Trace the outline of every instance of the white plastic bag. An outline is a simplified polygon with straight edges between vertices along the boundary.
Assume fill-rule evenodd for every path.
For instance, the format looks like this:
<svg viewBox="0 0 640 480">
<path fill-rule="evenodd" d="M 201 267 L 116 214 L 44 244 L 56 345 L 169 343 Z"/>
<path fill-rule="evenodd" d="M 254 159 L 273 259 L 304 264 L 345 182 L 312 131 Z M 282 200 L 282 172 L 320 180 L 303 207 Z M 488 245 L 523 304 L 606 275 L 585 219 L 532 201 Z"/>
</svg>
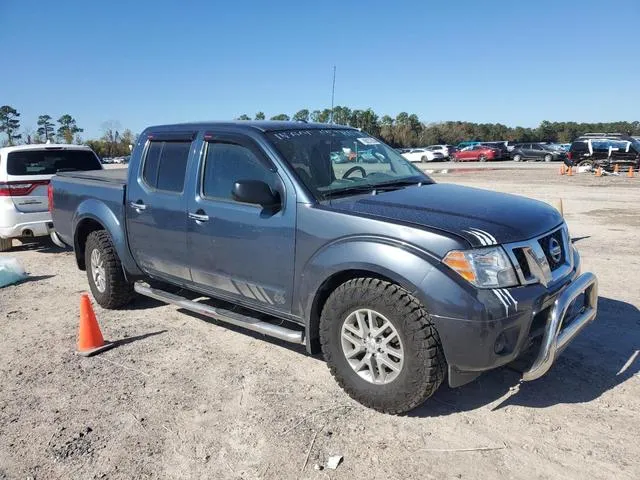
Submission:
<svg viewBox="0 0 640 480">
<path fill-rule="evenodd" d="M 28 276 L 20 263 L 14 258 L 0 258 L 0 288 L 23 280 Z"/>
</svg>

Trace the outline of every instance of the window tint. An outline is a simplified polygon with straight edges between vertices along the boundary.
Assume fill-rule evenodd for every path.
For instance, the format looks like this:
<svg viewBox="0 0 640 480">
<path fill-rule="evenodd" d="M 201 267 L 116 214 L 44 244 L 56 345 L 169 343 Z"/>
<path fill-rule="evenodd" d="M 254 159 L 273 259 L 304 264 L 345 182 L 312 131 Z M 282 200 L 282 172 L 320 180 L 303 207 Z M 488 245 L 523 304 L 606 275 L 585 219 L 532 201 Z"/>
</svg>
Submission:
<svg viewBox="0 0 640 480">
<path fill-rule="evenodd" d="M 218 143 L 209 143 L 204 167 L 203 190 L 204 196 L 218 199 L 233 200 L 232 193 L 234 183 L 239 180 L 258 180 L 266 183 L 275 190 L 275 174 L 267 169 L 265 165 L 259 161 L 255 154 L 248 148 L 236 144 Z"/>
<path fill-rule="evenodd" d="M 7 157 L 7 174 L 19 176 L 32 175 L 52 175 L 58 172 L 71 171 L 79 171 L 96 170 L 101 169 L 101 164 L 93 151 L 87 150 L 67 150 L 63 149 L 57 150 L 52 149 L 50 150 L 27 150 L 10 152 Z"/>
<path fill-rule="evenodd" d="M 145 160 L 143 170 L 143 177 L 146 183 L 152 187 L 165 191 L 176 192 L 183 192 L 186 169 L 191 142 L 163 142 L 157 141 L 150 144 Z"/>
</svg>

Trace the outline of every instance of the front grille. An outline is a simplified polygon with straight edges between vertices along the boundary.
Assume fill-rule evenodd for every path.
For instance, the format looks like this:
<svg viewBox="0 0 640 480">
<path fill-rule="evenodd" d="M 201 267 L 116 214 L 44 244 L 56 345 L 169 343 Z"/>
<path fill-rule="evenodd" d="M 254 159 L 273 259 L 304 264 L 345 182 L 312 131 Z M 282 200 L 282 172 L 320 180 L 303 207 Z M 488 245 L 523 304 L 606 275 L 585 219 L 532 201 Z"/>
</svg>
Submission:
<svg viewBox="0 0 640 480">
<path fill-rule="evenodd" d="M 512 250 L 525 278 L 530 278 L 531 274 L 530 268 L 522 248 L 516 248 Z"/>
<path fill-rule="evenodd" d="M 562 232 L 562 230 L 560 229 L 552 233 L 537 240 L 542 249 L 549 264 L 550 269 L 552 272 L 562 266 L 565 262 L 566 255 Z M 556 248 L 554 252 L 551 251 L 552 247 Z"/>
<path fill-rule="evenodd" d="M 565 225 L 541 237 L 525 241 L 504 245 L 505 249 L 513 264 L 521 284 L 526 285 L 539 282 L 545 285 L 565 277 L 573 268 L 573 255 L 568 241 L 569 237 Z"/>
</svg>

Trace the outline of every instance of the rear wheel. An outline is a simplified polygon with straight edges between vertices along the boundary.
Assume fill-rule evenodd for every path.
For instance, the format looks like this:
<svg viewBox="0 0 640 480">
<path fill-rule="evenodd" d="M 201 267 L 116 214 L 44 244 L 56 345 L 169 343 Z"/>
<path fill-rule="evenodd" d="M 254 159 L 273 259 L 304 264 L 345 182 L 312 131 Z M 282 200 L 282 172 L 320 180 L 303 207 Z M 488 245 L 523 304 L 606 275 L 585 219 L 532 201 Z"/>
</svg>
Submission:
<svg viewBox="0 0 640 480">
<path fill-rule="evenodd" d="M 516 162 L 520 162 L 522 160 L 522 156 L 519 154 L 517 154 L 513 156 L 513 160 Z"/>
<path fill-rule="evenodd" d="M 0 252 L 9 251 L 12 247 L 12 239 L 8 238 L 9 239 L 1 238 L 0 239 Z"/>
<path fill-rule="evenodd" d="M 398 414 L 406 413 L 421 404 L 435 392 L 444 379 L 446 364 L 438 335 L 428 314 L 416 298 L 395 284 L 372 278 L 359 278 L 345 282 L 331 294 L 322 311 L 320 322 L 320 339 L 325 358 L 333 376 L 346 393 L 363 405 L 385 413 Z"/>
<path fill-rule="evenodd" d="M 545 154 L 544 159 L 545 162 L 551 162 L 552 160 L 552 155 L 550 154 Z"/>
<path fill-rule="evenodd" d="M 428 162 L 429 160 L 427 156 L 422 156 L 420 160 L 420 161 L 424 163 L 424 162 Z"/>
<path fill-rule="evenodd" d="M 484 155 L 480 155 L 478 159 L 481 162 L 485 162 L 487 161 L 487 157 Z"/>
<path fill-rule="evenodd" d="M 114 309 L 124 306 L 130 301 L 133 295 L 133 285 L 126 280 L 121 263 L 108 233 L 102 229 L 90 233 L 87 239 L 85 249 L 85 262 L 88 281 L 94 298 L 103 308 Z"/>
</svg>

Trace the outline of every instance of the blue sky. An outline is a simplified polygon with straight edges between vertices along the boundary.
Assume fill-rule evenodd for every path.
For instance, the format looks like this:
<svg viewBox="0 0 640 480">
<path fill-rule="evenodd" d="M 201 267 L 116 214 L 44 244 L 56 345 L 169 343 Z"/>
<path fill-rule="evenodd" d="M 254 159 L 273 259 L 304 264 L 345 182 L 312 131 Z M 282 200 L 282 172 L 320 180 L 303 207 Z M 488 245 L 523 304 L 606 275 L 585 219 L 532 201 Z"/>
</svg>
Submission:
<svg viewBox="0 0 640 480">
<path fill-rule="evenodd" d="M 24 0 L 0 2 L 0 34 L 4 59 L 0 81 L 0 104 L 9 104 L 21 112 L 22 127 L 35 127 L 38 114 L 71 114 L 85 130 L 84 138 L 99 136 L 104 121 L 114 121 L 137 132 L 150 124 L 196 120 L 232 119 L 243 113 L 292 114 L 300 108 L 319 109 L 329 107 L 333 64 L 337 66 L 336 104 L 359 108 L 372 107 L 378 114 L 417 113 L 423 121 L 461 120 L 535 126 L 542 120 L 608 121 L 640 119 L 640 1 L 519 0 L 303 1 L 144 1 L 96 0 L 52 2 Z"/>
</svg>

